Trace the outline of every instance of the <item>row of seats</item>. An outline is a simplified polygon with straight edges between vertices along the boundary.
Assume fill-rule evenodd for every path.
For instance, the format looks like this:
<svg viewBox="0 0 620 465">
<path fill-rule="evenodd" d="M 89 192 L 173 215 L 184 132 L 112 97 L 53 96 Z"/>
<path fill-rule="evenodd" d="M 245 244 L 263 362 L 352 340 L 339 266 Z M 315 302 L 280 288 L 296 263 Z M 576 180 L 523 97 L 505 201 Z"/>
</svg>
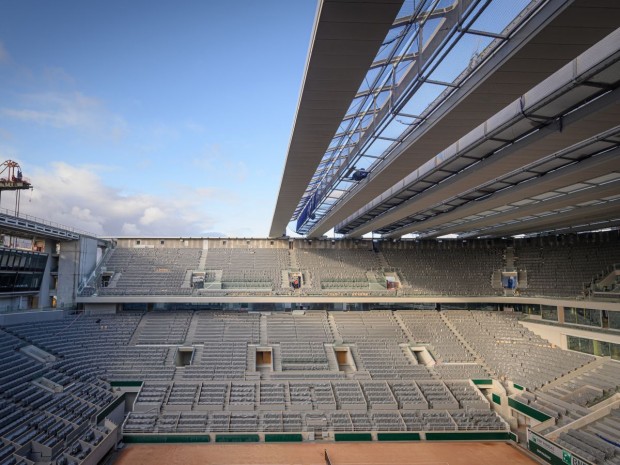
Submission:
<svg viewBox="0 0 620 465">
<path fill-rule="evenodd" d="M 288 282 L 283 282 L 281 270 L 290 268 L 290 261 L 287 249 L 279 248 L 212 248 L 207 251 L 205 266 L 207 270 L 221 270 L 223 288 L 247 287 L 248 288 L 265 287 L 270 290 L 288 287 Z"/>
<path fill-rule="evenodd" d="M 341 380 L 307 381 L 278 380 L 253 382 L 248 381 L 160 382 L 145 382 L 135 402 L 135 410 L 141 412 L 156 410 L 164 413 L 184 405 L 191 407 L 183 410 L 273 410 L 275 405 L 280 410 L 398 410 L 443 409 L 453 410 L 466 409 L 489 409 L 489 403 L 470 381 L 460 380 L 442 382 L 438 380 L 401 381 Z"/>
<path fill-rule="evenodd" d="M 451 412 L 440 410 L 397 411 L 387 412 L 362 412 L 351 410 L 343 410 L 334 412 L 179 412 L 160 415 L 150 412 L 131 412 L 123 425 L 123 433 L 182 433 L 241 432 L 296 432 L 316 430 L 319 423 L 323 431 L 341 432 L 348 431 L 508 431 L 508 425 L 498 416 L 490 410 L 475 410 Z"/>
<path fill-rule="evenodd" d="M 279 342 L 333 342 L 334 338 L 330 329 L 327 317 L 327 312 L 321 311 L 311 311 L 302 315 L 278 313 L 273 313 L 266 316 L 267 341 L 270 343 Z"/>
</svg>

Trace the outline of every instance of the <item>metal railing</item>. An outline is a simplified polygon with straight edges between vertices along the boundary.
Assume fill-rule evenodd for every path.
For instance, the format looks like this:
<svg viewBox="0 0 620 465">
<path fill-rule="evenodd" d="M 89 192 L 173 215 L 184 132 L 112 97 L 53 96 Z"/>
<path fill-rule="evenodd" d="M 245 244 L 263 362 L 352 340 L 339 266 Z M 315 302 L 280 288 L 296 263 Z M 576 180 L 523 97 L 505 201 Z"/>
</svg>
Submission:
<svg viewBox="0 0 620 465">
<path fill-rule="evenodd" d="M 35 222 L 56 228 L 76 233 L 76 234 L 85 235 L 93 237 L 98 237 L 93 233 L 88 231 L 47 220 L 30 215 L 20 212 L 3 208 L 0 208 L 0 214 L 2 214 Z"/>
</svg>

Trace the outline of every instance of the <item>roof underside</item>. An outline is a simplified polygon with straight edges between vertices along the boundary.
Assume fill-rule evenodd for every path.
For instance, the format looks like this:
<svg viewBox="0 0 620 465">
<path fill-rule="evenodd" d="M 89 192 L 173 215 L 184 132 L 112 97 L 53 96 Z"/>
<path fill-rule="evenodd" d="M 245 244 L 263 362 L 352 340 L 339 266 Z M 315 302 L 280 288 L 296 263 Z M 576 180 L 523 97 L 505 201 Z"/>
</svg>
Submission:
<svg viewBox="0 0 620 465">
<path fill-rule="evenodd" d="M 366 4 L 363 28 L 332 29 L 341 47 L 323 47 L 328 28 L 343 25 L 341 14 L 362 14 L 347 1 L 324 1 L 320 6 L 301 97 L 270 235 L 281 236 L 289 222 L 297 219 L 299 232 L 312 237 L 321 236 L 332 228 L 339 234 L 354 238 L 371 232 L 394 239 L 410 233 L 429 238 L 455 233 L 460 237 L 481 237 L 589 230 L 620 225 L 620 98 L 620 6 L 614 0 L 530 1 L 513 2 L 507 12 L 504 2 L 465 0 L 454 2 L 426 1 Z M 473 37 L 480 37 L 473 55 L 471 51 Z M 363 167 L 366 177 L 354 179 Z M 316 64 L 331 62 L 333 69 Z M 458 62 L 457 52 L 468 57 Z M 355 30 L 366 39 L 355 38 Z"/>
</svg>

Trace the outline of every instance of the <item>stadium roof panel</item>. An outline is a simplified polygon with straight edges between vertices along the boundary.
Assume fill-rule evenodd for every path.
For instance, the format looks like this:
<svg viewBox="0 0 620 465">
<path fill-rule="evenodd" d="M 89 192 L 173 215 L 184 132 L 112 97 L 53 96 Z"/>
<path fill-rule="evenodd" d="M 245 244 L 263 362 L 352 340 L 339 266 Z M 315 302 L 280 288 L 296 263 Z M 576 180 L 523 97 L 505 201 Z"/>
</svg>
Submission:
<svg viewBox="0 0 620 465">
<path fill-rule="evenodd" d="M 404 216 L 410 216 L 430 198 L 448 203 L 457 198 L 466 199 L 458 205 L 536 178 L 550 171 L 559 169 L 583 158 L 618 145 L 617 137 L 620 130 L 615 124 L 620 117 L 616 103 L 619 97 L 607 87 L 620 80 L 620 66 L 616 61 L 620 56 L 620 31 L 618 31 L 552 76 L 523 97 L 468 134 L 350 217 L 337 227 L 337 232 L 358 235 L 374 230 L 381 234 L 391 233 L 395 230 L 402 230 Z M 392 208 L 387 214 L 381 207 L 389 200 Z M 392 222 L 399 222 L 398 226 L 387 227 Z M 594 55 L 598 61 L 587 59 Z M 579 144 L 565 150 L 570 144 Z M 609 70 L 616 69 L 615 76 Z"/>
<path fill-rule="evenodd" d="M 464 1 L 452 4 L 433 19 L 443 21 L 442 32 L 448 24 L 460 31 L 467 30 L 471 36 L 482 37 L 488 43 L 507 45 L 492 52 L 486 49 L 473 59 L 479 70 L 474 73 L 457 76 L 455 86 L 440 79 L 453 79 L 454 71 L 442 66 L 447 55 L 436 54 L 433 59 L 437 60 L 436 74 L 418 75 L 417 92 L 424 90 L 425 99 L 402 101 L 400 106 L 393 102 L 379 109 L 358 104 L 363 98 L 392 92 L 391 99 L 400 97 L 404 91 L 396 82 L 384 81 L 373 95 L 372 86 L 360 87 L 362 96 L 352 101 L 347 113 L 363 110 L 366 116 L 350 119 L 357 122 L 357 127 L 346 127 L 346 121 L 334 127 L 334 134 L 343 140 L 332 140 L 320 166 L 290 218 L 297 218 L 310 201 L 314 201 L 314 219 L 306 220 L 300 231 L 319 236 L 369 203 L 378 214 L 382 214 L 420 190 L 407 188 L 378 203 L 378 196 L 458 138 L 493 114 L 610 32 L 619 24 L 620 7 L 609 1 L 586 2 L 582 0 L 565 2 L 551 1 L 511 2 L 512 12 L 494 10 L 489 5 L 507 6 L 502 2 L 489 2 Z M 439 182 L 471 164 L 471 160 L 454 160 L 452 165 L 427 178 L 431 182 Z M 467 199 L 484 198 L 494 191 L 509 187 L 510 183 L 499 180 L 483 189 L 467 194 Z M 433 37 L 438 41 L 428 52 L 459 46 L 454 36 L 437 34 Z M 426 115 L 420 115 L 434 98 L 441 94 L 446 104 Z M 370 172 L 367 179 L 353 183 L 348 177 L 361 166 Z M 497 134 L 495 140 L 487 140 L 483 149 L 487 151 L 494 145 L 501 147 L 503 134 Z M 586 98 L 591 91 L 581 87 L 570 98 Z M 462 199 L 454 199 L 448 203 L 454 208 L 465 203 Z M 420 2 L 425 7 L 438 7 L 438 2 Z M 381 112 L 390 120 L 372 121 Z M 420 17 L 410 23 L 413 30 L 420 25 Z M 364 222 L 370 220 L 373 214 L 367 209 Z M 451 12 L 460 15 L 450 21 L 447 15 Z M 420 68 L 414 59 L 407 66 Z M 558 109 L 549 106 L 544 112 L 553 112 Z M 405 47 L 401 49 L 403 57 L 410 50 Z M 368 150 L 359 152 L 366 141 Z M 504 40 L 496 38 L 503 34 L 510 39 Z M 509 29 L 500 29 L 510 22 Z M 507 128 L 508 135 L 516 128 Z M 404 24 L 401 18 L 395 24 Z"/>
<path fill-rule="evenodd" d="M 338 0 L 321 0 L 318 6 L 311 45 L 306 65 L 305 75 L 275 211 L 270 233 L 272 237 L 283 235 L 297 204 L 338 127 L 375 55 L 401 8 L 402 0 L 366 0 L 362 2 Z M 355 40 L 351 38 L 360 36 L 363 40 Z"/>
</svg>

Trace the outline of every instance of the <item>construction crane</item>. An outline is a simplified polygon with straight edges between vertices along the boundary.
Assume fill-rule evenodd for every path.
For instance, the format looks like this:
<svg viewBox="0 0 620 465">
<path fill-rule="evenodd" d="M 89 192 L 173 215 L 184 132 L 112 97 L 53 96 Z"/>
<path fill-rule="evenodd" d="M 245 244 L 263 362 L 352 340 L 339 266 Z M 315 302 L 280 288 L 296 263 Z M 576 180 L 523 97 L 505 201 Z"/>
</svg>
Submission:
<svg viewBox="0 0 620 465">
<path fill-rule="evenodd" d="M 23 177 L 20 165 L 16 162 L 12 160 L 7 160 L 0 165 L 0 205 L 1 203 L 1 196 L 3 191 L 7 190 L 12 191 L 16 191 L 15 204 L 15 215 L 18 216 L 19 214 L 20 196 L 21 190 L 29 189 L 33 189 L 32 184 L 27 179 Z"/>
</svg>

